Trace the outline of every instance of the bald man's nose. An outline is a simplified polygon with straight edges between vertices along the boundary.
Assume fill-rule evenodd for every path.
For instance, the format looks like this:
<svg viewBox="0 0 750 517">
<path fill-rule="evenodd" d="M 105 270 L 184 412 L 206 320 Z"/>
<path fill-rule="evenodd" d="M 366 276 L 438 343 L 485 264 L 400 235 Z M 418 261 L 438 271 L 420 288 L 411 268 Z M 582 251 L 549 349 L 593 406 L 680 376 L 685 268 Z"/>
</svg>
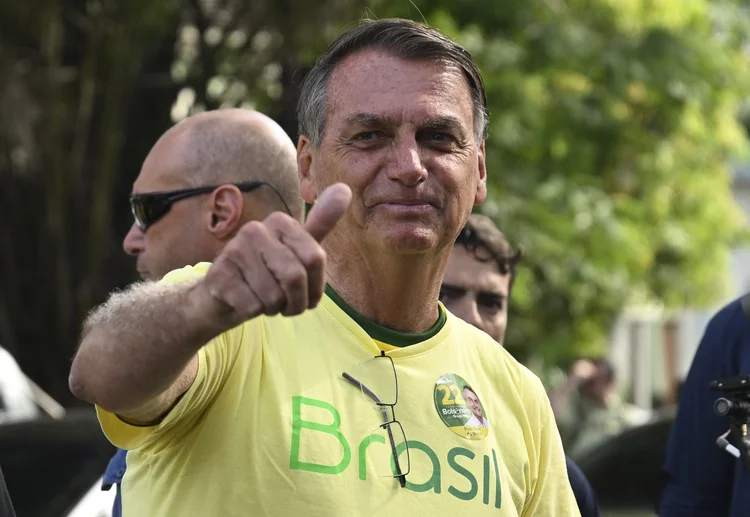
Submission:
<svg viewBox="0 0 750 517">
<path fill-rule="evenodd" d="M 123 241 L 123 248 L 126 253 L 133 256 L 136 256 L 144 251 L 145 248 L 144 235 L 134 222 Z"/>
</svg>

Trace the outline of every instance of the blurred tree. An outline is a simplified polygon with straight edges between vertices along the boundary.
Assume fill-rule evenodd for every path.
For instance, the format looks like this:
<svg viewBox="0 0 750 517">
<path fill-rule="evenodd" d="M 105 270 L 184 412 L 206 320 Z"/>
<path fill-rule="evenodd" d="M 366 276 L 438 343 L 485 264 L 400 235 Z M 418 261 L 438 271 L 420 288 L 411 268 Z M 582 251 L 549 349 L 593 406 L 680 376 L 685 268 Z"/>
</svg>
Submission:
<svg viewBox="0 0 750 517">
<path fill-rule="evenodd" d="M 104 300 L 109 291 L 135 280 L 133 261 L 123 253 L 120 243 L 132 221 L 127 202 L 131 186 L 150 147 L 171 124 L 193 112 L 227 106 L 254 106 L 276 118 L 296 139 L 295 109 L 297 86 L 304 69 L 343 25 L 363 12 L 365 1 L 323 0 L 311 14 L 308 3 L 297 0 L 34 0 L 0 3 L 0 221 L 0 344 L 10 350 L 29 375 L 61 402 L 73 402 L 66 385 L 70 361 L 87 310 Z"/>
<path fill-rule="evenodd" d="M 509 0 L 502 2 L 455 0 L 396 2 L 377 14 L 421 17 L 464 44 L 477 59 L 486 82 L 491 113 L 490 135 L 487 145 L 490 198 L 480 210 L 492 216 L 513 241 L 525 247 L 526 259 L 518 279 L 506 345 L 521 359 L 537 353 L 553 364 L 580 354 L 601 354 L 613 321 L 628 303 L 655 302 L 671 307 L 697 307 L 717 301 L 723 295 L 730 247 L 745 240 L 744 218 L 732 195 L 730 162 L 746 153 L 747 136 L 737 117 L 750 85 L 746 53 L 750 23 L 744 3 L 727 0 L 567 0 Z"/>
<path fill-rule="evenodd" d="M 131 266 L 122 259 L 117 235 L 126 227 L 120 213 L 127 213 L 127 193 L 131 183 L 119 171 L 138 170 L 141 157 L 169 121 L 168 110 L 149 110 L 149 105 L 169 105 L 176 92 L 175 86 L 146 84 L 147 72 L 168 68 L 171 58 L 164 63 L 163 41 L 171 46 L 177 14 L 175 2 L 52 0 L 2 3 L 0 10 L 0 221 L 0 344 L 11 351 L 28 374 L 60 400 L 68 401 L 67 370 L 83 317 L 93 304 L 101 301 L 114 285 L 123 285 L 130 277 Z"/>
</svg>

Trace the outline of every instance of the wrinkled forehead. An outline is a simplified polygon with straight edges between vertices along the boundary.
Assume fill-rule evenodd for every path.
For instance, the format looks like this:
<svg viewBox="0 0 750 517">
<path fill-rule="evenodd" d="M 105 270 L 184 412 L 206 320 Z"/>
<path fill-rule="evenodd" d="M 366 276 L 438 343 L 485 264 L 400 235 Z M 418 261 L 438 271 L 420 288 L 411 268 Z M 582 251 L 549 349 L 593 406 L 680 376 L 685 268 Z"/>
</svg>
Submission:
<svg viewBox="0 0 750 517">
<path fill-rule="evenodd" d="M 378 50 L 365 50 L 347 57 L 336 66 L 328 82 L 328 119 L 333 123 L 351 119 L 356 113 L 372 113 L 403 122 L 408 120 L 450 117 L 460 120 L 469 130 L 473 126 L 473 107 L 469 85 L 460 69 L 455 65 L 444 61 L 406 60 Z"/>
</svg>

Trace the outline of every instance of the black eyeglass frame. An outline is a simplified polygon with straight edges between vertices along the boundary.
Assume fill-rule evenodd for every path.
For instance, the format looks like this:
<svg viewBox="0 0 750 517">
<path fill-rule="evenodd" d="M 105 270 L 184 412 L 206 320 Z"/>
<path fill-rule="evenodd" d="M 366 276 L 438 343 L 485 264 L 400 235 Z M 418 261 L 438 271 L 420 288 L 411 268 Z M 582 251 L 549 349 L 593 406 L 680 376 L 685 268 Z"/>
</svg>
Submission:
<svg viewBox="0 0 750 517">
<path fill-rule="evenodd" d="M 391 427 L 392 424 L 397 424 L 406 438 L 405 433 L 401 424 L 395 417 L 395 406 L 398 402 L 398 378 L 394 362 L 392 358 L 381 351 L 380 355 L 374 356 L 375 359 L 384 358 L 389 360 L 393 370 L 395 385 L 395 399 L 393 403 L 384 403 L 380 399 L 372 390 L 346 372 L 341 373 L 347 381 L 362 391 L 367 397 L 371 398 L 380 409 L 384 421 L 378 427 L 385 429 L 388 435 L 391 448 L 392 458 L 394 462 L 395 472 L 393 477 L 398 478 L 402 488 L 406 486 L 406 476 L 410 470 L 406 472 L 402 472 L 398 457 L 395 441 Z M 407 458 L 407 465 L 410 466 L 410 462 L 408 442 L 404 442 Z M 390 408 L 390 419 L 387 408 Z"/>
<path fill-rule="evenodd" d="M 250 192 L 264 185 L 270 187 L 277 195 L 282 203 L 287 214 L 291 216 L 291 212 L 285 200 L 277 188 L 272 184 L 265 181 L 257 180 L 248 182 L 230 183 L 208 186 L 135 194 L 131 195 L 129 199 L 132 214 L 136 224 L 141 232 L 145 233 L 149 227 L 165 216 L 169 211 L 174 203 L 180 200 L 212 192 L 224 185 L 232 185 L 244 192 Z"/>
</svg>

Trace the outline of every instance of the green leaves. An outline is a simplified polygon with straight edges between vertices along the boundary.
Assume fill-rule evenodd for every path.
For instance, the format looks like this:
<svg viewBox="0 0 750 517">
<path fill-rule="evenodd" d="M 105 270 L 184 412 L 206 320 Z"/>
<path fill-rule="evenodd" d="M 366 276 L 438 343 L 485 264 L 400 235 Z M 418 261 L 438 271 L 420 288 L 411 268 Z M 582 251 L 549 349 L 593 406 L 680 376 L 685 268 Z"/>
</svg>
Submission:
<svg viewBox="0 0 750 517">
<path fill-rule="evenodd" d="M 492 120 L 487 147 L 490 199 L 480 210 L 492 216 L 512 241 L 525 247 L 526 257 L 514 291 L 511 320 L 506 345 L 521 358 L 540 353 L 549 364 L 604 349 L 611 323 L 627 303 L 655 301 L 674 307 L 708 304 L 722 296 L 729 248 L 747 238 L 744 219 L 731 194 L 730 160 L 745 155 L 748 138 L 737 117 L 750 83 L 746 58 L 741 50 L 750 33 L 740 2 L 699 0 L 612 0 L 471 2 L 416 2 L 429 22 L 464 44 L 478 61 L 485 78 Z M 398 5 L 387 15 L 406 15 Z"/>
</svg>

